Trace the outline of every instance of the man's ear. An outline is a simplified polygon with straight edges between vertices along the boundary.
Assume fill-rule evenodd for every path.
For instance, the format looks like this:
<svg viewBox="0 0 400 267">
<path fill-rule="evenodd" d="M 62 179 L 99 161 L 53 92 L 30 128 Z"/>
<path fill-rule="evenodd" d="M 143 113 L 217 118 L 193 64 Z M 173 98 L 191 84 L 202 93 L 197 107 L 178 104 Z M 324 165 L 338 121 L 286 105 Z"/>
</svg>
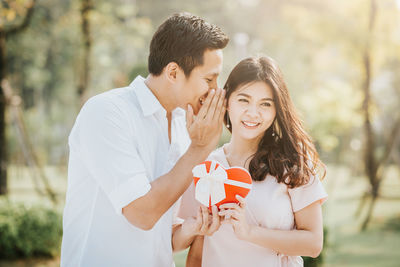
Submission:
<svg viewBox="0 0 400 267">
<path fill-rule="evenodd" d="M 169 62 L 165 67 L 165 73 L 167 80 L 173 83 L 174 83 L 177 81 L 178 73 L 180 70 L 180 69 L 179 65 L 175 62 Z"/>
</svg>

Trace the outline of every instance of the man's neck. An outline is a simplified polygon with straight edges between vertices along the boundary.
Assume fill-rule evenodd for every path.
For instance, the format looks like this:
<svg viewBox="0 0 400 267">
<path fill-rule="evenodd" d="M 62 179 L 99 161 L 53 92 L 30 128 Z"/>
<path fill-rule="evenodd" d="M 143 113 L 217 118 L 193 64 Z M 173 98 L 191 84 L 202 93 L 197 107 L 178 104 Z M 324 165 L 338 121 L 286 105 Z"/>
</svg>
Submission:
<svg viewBox="0 0 400 267">
<path fill-rule="evenodd" d="M 178 107 L 178 103 L 176 101 L 176 96 L 172 93 L 171 92 L 169 85 L 162 77 L 163 76 L 154 76 L 150 73 L 145 80 L 144 83 L 145 81 L 146 86 L 150 89 L 162 106 L 167 112 L 167 114 L 171 114 L 173 110 L 177 107 Z"/>
</svg>

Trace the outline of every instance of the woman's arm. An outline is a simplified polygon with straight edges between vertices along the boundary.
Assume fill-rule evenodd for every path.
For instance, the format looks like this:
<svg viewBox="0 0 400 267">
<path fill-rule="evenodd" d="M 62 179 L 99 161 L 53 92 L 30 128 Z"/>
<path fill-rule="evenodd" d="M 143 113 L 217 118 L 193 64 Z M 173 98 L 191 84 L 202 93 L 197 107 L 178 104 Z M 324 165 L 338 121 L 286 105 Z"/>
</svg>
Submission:
<svg viewBox="0 0 400 267">
<path fill-rule="evenodd" d="M 189 250 L 186 262 L 186 267 L 201 267 L 202 263 L 202 255 L 204 239 L 204 236 L 197 236 L 193 242 L 192 243 Z"/>
<path fill-rule="evenodd" d="M 321 253 L 323 242 L 323 229 L 321 205 L 318 200 L 308 206 L 295 213 L 296 230 L 279 230 L 269 229 L 258 226 L 248 225 L 245 218 L 245 204 L 244 199 L 239 196 L 240 205 L 234 204 L 229 204 L 221 205 L 224 210 L 220 212 L 221 216 L 229 215 L 232 217 L 227 220 L 231 223 L 238 238 L 268 248 L 286 255 L 316 257 Z"/>
</svg>

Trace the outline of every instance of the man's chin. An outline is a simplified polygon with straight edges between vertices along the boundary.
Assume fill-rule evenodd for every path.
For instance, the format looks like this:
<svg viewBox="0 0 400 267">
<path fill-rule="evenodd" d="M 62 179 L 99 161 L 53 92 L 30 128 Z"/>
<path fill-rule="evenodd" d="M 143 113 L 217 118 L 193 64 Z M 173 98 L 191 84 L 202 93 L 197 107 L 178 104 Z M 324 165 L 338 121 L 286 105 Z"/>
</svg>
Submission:
<svg viewBox="0 0 400 267">
<path fill-rule="evenodd" d="M 199 104 L 196 105 L 190 104 L 192 107 L 194 115 L 197 115 L 199 112 L 201 108 L 201 105 Z"/>
</svg>

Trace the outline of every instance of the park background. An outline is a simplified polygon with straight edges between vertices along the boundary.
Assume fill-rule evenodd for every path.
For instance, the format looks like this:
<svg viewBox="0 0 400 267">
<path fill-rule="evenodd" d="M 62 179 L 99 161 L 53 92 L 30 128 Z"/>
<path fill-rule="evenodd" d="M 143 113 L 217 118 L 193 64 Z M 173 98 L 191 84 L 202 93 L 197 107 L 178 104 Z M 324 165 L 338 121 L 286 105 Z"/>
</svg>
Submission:
<svg viewBox="0 0 400 267">
<path fill-rule="evenodd" d="M 232 39 L 224 51 L 224 68 L 218 84 L 222 87 L 230 71 L 239 60 L 250 55 L 264 54 L 274 58 L 282 69 L 293 100 L 327 167 L 327 175 L 323 183 L 330 197 L 323 207 L 325 231 L 325 247 L 318 261 L 307 262 L 307 266 L 400 266 L 400 63 L 400 0 L 207 0 L 199 1 L 177 0 L 168 1 L 162 0 L 1 0 L 0 19 L 0 266 L 58 266 L 62 231 L 61 220 L 67 182 L 68 136 L 81 105 L 91 96 L 118 87 L 126 86 L 139 74 L 145 76 L 150 39 L 159 24 L 174 12 L 188 11 L 220 26 Z M 186 251 L 175 254 L 177 267 L 184 266 Z M 219 145 L 230 139 L 225 130 Z"/>
</svg>

